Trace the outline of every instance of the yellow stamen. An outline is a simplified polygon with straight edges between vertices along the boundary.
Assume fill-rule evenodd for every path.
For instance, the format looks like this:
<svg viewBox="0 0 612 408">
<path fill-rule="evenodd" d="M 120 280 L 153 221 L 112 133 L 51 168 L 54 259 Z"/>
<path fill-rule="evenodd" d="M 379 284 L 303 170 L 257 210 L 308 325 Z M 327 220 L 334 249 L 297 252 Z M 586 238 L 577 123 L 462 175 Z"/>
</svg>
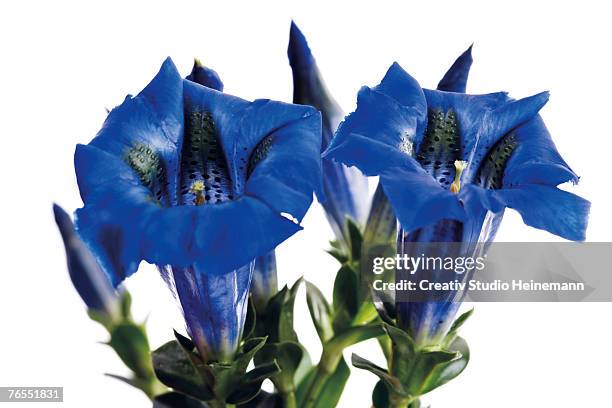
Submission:
<svg viewBox="0 0 612 408">
<path fill-rule="evenodd" d="M 457 193 L 460 191 L 461 185 L 461 181 L 460 183 L 462 173 L 465 169 L 466 168 L 468 163 L 466 161 L 456 160 L 454 163 L 456 171 L 454 180 L 452 184 L 450 186 L 450 191 L 453 193 Z"/>
<path fill-rule="evenodd" d="M 190 188 L 190 192 L 194 194 L 195 196 L 195 202 L 194 200 L 195 205 L 201 205 L 205 202 L 203 193 L 204 191 L 205 185 L 204 187 L 204 182 L 200 180 L 194 182 L 193 183 Z"/>
</svg>

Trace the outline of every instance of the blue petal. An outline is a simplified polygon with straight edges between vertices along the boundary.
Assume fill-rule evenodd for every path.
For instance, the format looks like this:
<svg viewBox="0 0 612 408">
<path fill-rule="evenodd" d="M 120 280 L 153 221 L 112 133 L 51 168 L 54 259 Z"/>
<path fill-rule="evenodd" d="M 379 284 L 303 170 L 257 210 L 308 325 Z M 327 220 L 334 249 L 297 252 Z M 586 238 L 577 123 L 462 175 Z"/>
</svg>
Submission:
<svg viewBox="0 0 612 408">
<path fill-rule="evenodd" d="M 370 139 L 374 142 L 409 155 L 413 149 L 413 142 L 417 129 L 417 125 L 423 119 L 413 108 L 402 105 L 392 98 L 382 93 L 364 86 L 359 92 L 356 111 L 350 114 L 338 129 L 335 136 L 323 157 L 341 161 L 340 155 L 346 158 L 342 151 L 343 147 L 355 135 Z M 359 169 L 367 173 L 362 167 L 361 163 L 354 163 Z M 363 166 L 370 165 L 364 162 Z M 376 166 L 385 166 L 382 164 Z"/>
<path fill-rule="evenodd" d="M 280 213 L 289 213 L 300 221 L 311 203 L 313 190 L 319 193 L 321 189 L 321 174 L 319 157 L 321 124 L 320 114 L 310 107 L 288 104 L 267 100 L 257 100 L 251 103 L 189 82 L 185 84 L 185 106 L 188 111 L 193 109 L 209 111 L 215 123 L 233 184 L 234 193 L 238 196 L 244 193 L 259 198 Z M 260 143 L 270 143 L 262 159 L 253 167 L 248 164 L 253 153 Z"/>
<path fill-rule="evenodd" d="M 299 225 L 282 216 L 258 199 L 245 195 L 233 201 L 211 205 L 174 207 L 155 213 L 150 219 L 143 234 L 145 238 L 143 251 L 144 259 L 151 263 L 163 265 L 189 266 L 197 261 L 208 274 L 221 274 L 233 270 L 270 251 L 301 229 Z"/>
<path fill-rule="evenodd" d="M 200 60 L 196 59 L 194 62 L 194 65 L 190 74 L 186 78 L 186 79 L 204 86 L 218 91 L 222 92 L 224 85 L 216 71 L 203 65 Z"/>
<path fill-rule="evenodd" d="M 509 186 L 529 184 L 542 184 L 554 186 L 569 181 L 578 183 L 578 177 L 561 157 L 540 115 L 518 128 L 513 132 L 516 138 L 517 146 L 506 165 L 503 182 L 505 186 Z"/>
<path fill-rule="evenodd" d="M 390 171 L 381 174 L 380 181 L 386 194 L 403 229 L 407 231 L 412 231 L 443 219 L 462 220 L 466 219 L 466 213 L 456 195 L 443 188 L 425 171 L 415 171 L 401 167 L 398 167 Z"/>
<path fill-rule="evenodd" d="M 423 91 L 417 81 L 411 76 L 395 61 L 386 73 L 380 84 L 373 89 L 382 93 L 397 101 L 400 105 L 413 109 L 418 117 L 424 119 L 427 112 L 427 105 Z"/>
<path fill-rule="evenodd" d="M 99 313 L 103 313 L 108 316 L 114 316 L 118 311 L 118 298 L 108 279 L 98 264 L 95 258 L 89 250 L 83 243 L 75 231 L 74 226 L 68 214 L 58 205 L 54 204 L 53 209 L 56 223 L 61 234 L 65 247 L 69 274 L 75 288 L 89 309 L 93 310 Z"/>
<path fill-rule="evenodd" d="M 437 89 L 441 91 L 464 93 L 466 92 L 466 87 L 470 69 L 473 61 L 471 52 L 472 52 L 473 43 L 468 49 L 461 54 L 449 69 L 438 84 Z"/>
<path fill-rule="evenodd" d="M 77 211 L 76 225 L 82 238 L 91 250 L 115 287 L 124 279 L 135 272 L 142 258 L 141 249 L 143 238 L 143 230 L 153 213 L 160 211 L 160 207 L 155 204 L 150 191 L 143 186 L 135 172 L 122 160 L 93 146 L 78 145 L 75 154 L 75 166 L 79 187 L 85 206 Z"/>
<path fill-rule="evenodd" d="M 520 213 L 526 225 L 545 230 L 551 233 L 572 241 L 583 241 L 586 236 L 586 230 L 588 223 L 588 216 L 590 208 L 590 202 L 580 197 L 554 187 L 539 185 L 527 185 L 521 187 L 497 190 L 494 192 L 504 204 Z"/>
<path fill-rule="evenodd" d="M 344 115 L 343 111 L 328 91 L 304 36 L 297 26 L 292 21 L 288 50 L 288 56 L 292 70 L 294 91 L 293 98 L 294 103 L 313 106 L 322 113 L 322 141 L 321 150 L 326 149 L 333 135 Z M 368 196 L 367 178 L 356 169 L 349 168 L 341 163 L 334 163 L 327 159 L 322 162 L 324 195 L 318 196 L 325 210 L 331 225 L 339 239 L 343 239 L 345 221 L 348 216 L 358 223 L 365 221 Z"/>
<path fill-rule="evenodd" d="M 253 268 L 253 262 L 228 273 L 218 274 L 209 274 L 205 267 L 198 264 L 192 267 L 182 268 L 172 267 L 171 272 L 186 324 L 188 332 L 196 347 L 206 362 L 226 362 L 231 360 L 239 345 L 243 331 L 247 308 L 249 289 Z"/>
<path fill-rule="evenodd" d="M 309 107 L 269 101 L 256 101 L 251 110 L 244 115 L 253 119 L 249 122 L 243 121 L 242 132 L 258 132 L 252 125 L 261 126 L 262 119 L 256 122 L 256 118 L 275 117 L 286 117 L 285 121 L 276 124 L 265 131 L 270 143 L 268 153 L 254 167 L 247 181 L 245 193 L 257 197 L 280 213 L 287 213 L 301 221 L 312 202 L 312 195 L 314 191 L 319 197 L 323 195 L 320 152 L 321 118 L 320 113 Z"/>
<path fill-rule="evenodd" d="M 444 112 L 451 110 L 456 113 L 459 126 L 462 143 L 461 153 L 464 160 L 468 161 L 468 167 L 464 172 L 462 177 L 463 181 L 471 181 L 475 176 L 481 162 L 487 153 L 499 139 L 518 126 L 525 123 L 536 116 L 538 112 L 547 102 L 549 95 L 545 92 L 519 100 L 512 100 L 504 93 L 498 93 L 483 95 L 471 95 L 431 90 L 424 90 L 429 109 L 438 109 Z"/>
<path fill-rule="evenodd" d="M 90 144 L 123 159 L 130 149 L 142 145 L 147 146 L 157 153 L 162 161 L 168 185 L 167 192 L 170 201 L 175 204 L 177 199 L 176 194 L 179 176 L 177 171 L 179 164 L 178 160 L 181 147 L 183 126 L 183 81 L 169 57 L 163 64 L 159 72 L 155 77 L 139 95 L 133 98 L 127 98 L 121 105 L 110 112 L 102 128 Z"/>
</svg>

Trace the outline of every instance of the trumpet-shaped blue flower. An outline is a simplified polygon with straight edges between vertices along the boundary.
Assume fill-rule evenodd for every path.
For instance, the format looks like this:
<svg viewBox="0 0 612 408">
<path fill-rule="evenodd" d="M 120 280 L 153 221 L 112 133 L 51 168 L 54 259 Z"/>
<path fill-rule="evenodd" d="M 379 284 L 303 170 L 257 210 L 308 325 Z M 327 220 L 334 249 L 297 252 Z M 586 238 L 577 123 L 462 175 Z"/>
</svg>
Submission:
<svg viewBox="0 0 612 408">
<path fill-rule="evenodd" d="M 344 116 L 344 112 L 330 94 L 326 87 L 315 60 L 304 36 L 297 26 L 292 21 L 291 25 L 288 52 L 289 61 L 292 69 L 294 90 L 293 101 L 295 103 L 313 106 L 322 113 L 323 124 L 322 151 L 327 148 L 336 129 Z M 324 196 L 318 196 L 338 240 L 346 244 L 346 218 L 349 217 L 359 224 L 364 225 L 368 209 L 368 191 L 367 178 L 358 170 L 330 160 L 323 160 L 323 188 Z"/>
<path fill-rule="evenodd" d="M 584 240 L 589 208 L 588 201 L 557 188 L 558 184 L 569 181 L 577 182 L 578 178 L 559 155 L 538 112 L 549 99 L 546 92 L 516 101 L 503 92 L 483 95 L 464 95 L 471 60 L 470 48 L 454 64 L 438 86 L 445 91 L 424 89 L 396 63 L 392 65 L 380 84 L 373 88 L 363 87 L 358 94 L 357 108 L 340 127 L 326 152 L 325 156 L 358 168 L 368 175 L 380 175 L 380 183 L 401 226 L 398 235 L 398 253 L 418 253 L 427 243 L 452 242 L 464 243 L 462 251 L 472 253 L 483 248 L 477 244 L 489 242 L 493 239 L 505 207 L 519 211 L 525 223 L 571 240 Z M 451 294 L 451 298 L 441 301 L 396 303 L 398 324 L 413 335 L 418 344 L 433 344 L 445 334 L 462 298 L 462 294 Z"/>
<path fill-rule="evenodd" d="M 89 144 L 77 146 L 75 157 L 76 174 L 84 207 L 77 211 L 77 223 L 81 236 L 92 249 L 115 286 L 135 272 L 141 260 L 158 265 L 173 288 L 183 310 L 189 333 L 201 354 L 209 361 L 229 360 L 238 346 L 246 312 L 246 302 L 255 258 L 268 252 L 300 229 L 299 224 L 311 203 L 313 191 L 320 190 L 320 114 L 311 108 L 266 100 L 246 101 L 209 88 L 222 86 L 217 76 L 197 63 L 188 80 L 181 79 L 171 60 L 167 59 L 156 76 L 137 97 L 129 97 L 109 114 L 101 130 Z"/>
<path fill-rule="evenodd" d="M 276 265 L 276 258 L 275 249 L 265 254 L 256 258 L 254 262 L 252 281 L 250 291 L 255 306 L 258 311 L 263 311 L 268 301 L 278 290 L 278 285 Z M 203 65 L 200 61 L 196 59 L 191 74 L 186 78 L 189 80 L 218 91 L 222 92 L 224 86 L 218 74 L 213 70 Z"/>
<path fill-rule="evenodd" d="M 94 256 L 81 240 L 76 231 L 69 215 L 58 205 L 54 203 L 53 208 L 55 220 L 64 243 L 69 274 L 75 288 L 89 310 L 111 319 L 118 317 L 119 309 L 119 299 L 108 278 L 99 265 Z"/>
</svg>

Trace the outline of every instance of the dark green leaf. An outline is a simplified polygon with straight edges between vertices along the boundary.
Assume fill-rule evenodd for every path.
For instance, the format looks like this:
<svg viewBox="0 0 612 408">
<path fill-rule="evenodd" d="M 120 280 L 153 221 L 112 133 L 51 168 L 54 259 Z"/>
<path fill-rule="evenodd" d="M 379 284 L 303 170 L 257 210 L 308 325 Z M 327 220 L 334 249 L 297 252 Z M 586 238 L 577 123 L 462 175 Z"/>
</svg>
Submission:
<svg viewBox="0 0 612 408">
<path fill-rule="evenodd" d="M 306 282 L 306 292 L 307 302 L 310 314 L 321 342 L 324 343 L 330 339 L 334 334 L 331 320 L 332 316 L 331 308 L 324 296 L 316 286 L 310 282 Z"/>
<path fill-rule="evenodd" d="M 273 394 L 266 392 L 262 390 L 255 398 L 243 404 L 238 405 L 239 408 L 283 408 L 282 398 L 277 394 Z"/>
<path fill-rule="evenodd" d="M 303 279 L 299 279 L 290 290 L 287 285 L 269 300 L 263 319 L 265 327 L 265 334 L 269 336 L 269 341 L 273 343 L 285 341 L 297 341 L 297 335 L 293 328 L 293 311 L 296 294 Z"/>
<path fill-rule="evenodd" d="M 156 397 L 153 402 L 153 408 L 206 408 L 205 404 L 184 394 L 179 393 L 175 392 L 170 392 L 163 394 Z"/>
<path fill-rule="evenodd" d="M 242 381 L 242 384 L 248 386 L 255 384 L 261 384 L 264 380 L 269 378 L 280 373 L 280 367 L 274 360 L 273 362 L 265 364 L 260 365 L 245 374 Z"/>
<path fill-rule="evenodd" d="M 389 408 L 389 397 L 387 388 L 382 380 L 379 380 L 374 388 L 372 395 L 372 402 L 374 408 Z"/>
<path fill-rule="evenodd" d="M 351 260 L 359 261 L 361 257 L 361 249 L 363 241 L 363 237 L 361 231 L 359 227 L 352 219 L 347 217 L 346 220 L 346 228 L 348 236 L 349 241 L 350 251 Z"/>
<path fill-rule="evenodd" d="M 245 404 L 254 399 L 260 393 L 261 383 L 247 386 L 241 386 L 237 388 L 227 397 L 226 402 L 230 404 Z"/>
<path fill-rule="evenodd" d="M 232 365 L 232 370 L 235 374 L 240 376 L 244 374 L 247 369 L 249 364 L 257 352 L 265 345 L 267 340 L 266 338 L 256 337 L 248 340 L 243 344 L 241 352 L 236 356 Z"/>
<path fill-rule="evenodd" d="M 175 330 L 174 331 L 174 335 L 178 343 L 182 346 L 184 350 L 188 352 L 192 352 L 195 348 L 195 346 L 191 339 L 188 338 L 179 333 Z"/>
<path fill-rule="evenodd" d="M 200 400 L 210 400 L 214 398 L 214 394 L 211 387 L 205 383 L 192 361 L 183 348 L 177 341 L 171 341 L 160 347 L 152 353 L 153 364 L 156 375 L 161 382 L 169 387 Z"/>
<path fill-rule="evenodd" d="M 341 332 L 350 325 L 359 308 L 358 291 L 358 283 L 355 271 L 347 265 L 343 265 L 338 272 L 334 283 L 333 296 L 333 301 L 334 317 L 333 326 L 335 332 Z"/>
<path fill-rule="evenodd" d="M 404 396 L 408 396 L 407 392 L 405 391 L 403 386 L 400 382 L 399 379 L 393 376 L 385 369 L 376 365 L 373 363 L 355 354 L 352 354 L 352 364 L 357 368 L 363 369 L 368 371 L 372 373 L 378 377 L 390 390 L 394 390 L 398 394 Z"/>
<path fill-rule="evenodd" d="M 251 297 L 249 297 L 246 319 L 245 320 L 245 325 L 243 331 L 243 340 L 249 339 L 255 335 L 256 322 L 257 318 L 255 307 Z"/>
<path fill-rule="evenodd" d="M 328 253 L 333 257 L 341 264 L 342 264 L 346 263 L 349 259 L 348 255 L 345 254 L 345 252 L 339 249 L 338 249 L 333 248 L 326 251 Z"/>
<path fill-rule="evenodd" d="M 278 327 L 279 342 L 290 341 L 298 341 L 297 336 L 294 330 L 293 325 L 294 306 L 296 297 L 300 286 L 303 281 L 303 278 L 296 281 L 289 291 L 288 295 L 283 305 Z"/>
</svg>

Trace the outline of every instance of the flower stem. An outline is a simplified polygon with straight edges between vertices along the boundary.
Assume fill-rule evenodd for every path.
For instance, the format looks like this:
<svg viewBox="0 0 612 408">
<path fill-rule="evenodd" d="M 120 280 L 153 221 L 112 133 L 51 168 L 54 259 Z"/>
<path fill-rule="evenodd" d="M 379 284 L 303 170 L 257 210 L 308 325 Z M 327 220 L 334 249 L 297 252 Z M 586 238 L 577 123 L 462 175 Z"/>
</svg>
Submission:
<svg viewBox="0 0 612 408">
<path fill-rule="evenodd" d="M 297 408 L 297 403 L 296 396 L 294 391 L 288 391 L 290 392 L 283 393 L 281 394 L 283 402 L 283 407 L 286 408 Z"/>
<path fill-rule="evenodd" d="M 335 371 L 342 356 L 342 348 L 328 347 L 329 343 L 325 345 L 312 382 L 308 387 L 304 404 L 304 408 L 314 408 L 316 402 L 328 379 Z"/>
</svg>

